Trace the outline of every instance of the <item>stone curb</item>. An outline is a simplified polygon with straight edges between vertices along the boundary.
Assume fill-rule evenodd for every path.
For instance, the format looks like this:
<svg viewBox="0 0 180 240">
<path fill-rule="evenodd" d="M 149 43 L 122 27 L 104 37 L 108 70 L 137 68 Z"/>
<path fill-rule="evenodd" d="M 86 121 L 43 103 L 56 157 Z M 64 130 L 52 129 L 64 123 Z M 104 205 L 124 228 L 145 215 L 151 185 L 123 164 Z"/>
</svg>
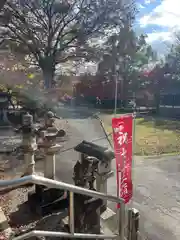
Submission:
<svg viewBox="0 0 180 240">
<path fill-rule="evenodd" d="M 10 239 L 10 235 L 11 236 L 13 232 L 10 226 L 9 225 L 8 221 L 1 207 L 0 208 L 0 240 L 2 236 L 3 238 L 1 239 Z"/>
<path fill-rule="evenodd" d="M 180 153 L 169 153 L 165 154 L 155 155 L 143 156 L 139 156 L 145 158 L 145 159 L 149 159 L 152 158 L 150 159 L 157 158 L 155 159 L 159 158 L 158 159 L 166 157 L 180 157 Z M 138 155 L 137 156 L 138 158 Z"/>
</svg>

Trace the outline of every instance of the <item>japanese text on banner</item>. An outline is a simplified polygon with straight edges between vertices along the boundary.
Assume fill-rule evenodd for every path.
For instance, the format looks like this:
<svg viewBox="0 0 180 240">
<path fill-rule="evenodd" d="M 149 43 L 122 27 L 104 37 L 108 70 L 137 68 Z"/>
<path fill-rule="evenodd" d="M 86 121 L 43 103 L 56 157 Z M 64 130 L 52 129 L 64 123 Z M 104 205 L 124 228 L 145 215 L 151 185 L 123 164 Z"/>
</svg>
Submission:
<svg viewBox="0 0 180 240">
<path fill-rule="evenodd" d="M 132 168 L 132 142 L 133 120 L 133 116 L 131 115 L 124 115 L 120 117 L 112 119 L 113 137 L 115 154 L 116 160 L 117 182 L 117 190 L 118 196 L 124 199 L 126 204 L 129 202 L 132 196 L 132 178 L 131 174 Z"/>
</svg>

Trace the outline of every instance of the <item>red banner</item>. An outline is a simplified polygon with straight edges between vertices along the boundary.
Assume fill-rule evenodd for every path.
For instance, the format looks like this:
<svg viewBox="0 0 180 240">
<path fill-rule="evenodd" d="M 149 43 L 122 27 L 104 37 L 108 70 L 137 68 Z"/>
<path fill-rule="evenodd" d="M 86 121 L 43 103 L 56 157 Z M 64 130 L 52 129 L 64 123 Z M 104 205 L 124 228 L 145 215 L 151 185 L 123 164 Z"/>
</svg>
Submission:
<svg viewBox="0 0 180 240">
<path fill-rule="evenodd" d="M 128 203 L 132 197 L 132 192 L 133 188 L 132 183 L 132 157 L 133 127 L 133 115 L 122 115 L 121 117 L 112 119 L 113 138 L 114 144 L 114 148 L 116 160 L 117 182 L 117 192 L 118 196 L 124 199 L 126 204 L 127 203 Z M 120 207 L 118 204 L 118 208 Z"/>
</svg>

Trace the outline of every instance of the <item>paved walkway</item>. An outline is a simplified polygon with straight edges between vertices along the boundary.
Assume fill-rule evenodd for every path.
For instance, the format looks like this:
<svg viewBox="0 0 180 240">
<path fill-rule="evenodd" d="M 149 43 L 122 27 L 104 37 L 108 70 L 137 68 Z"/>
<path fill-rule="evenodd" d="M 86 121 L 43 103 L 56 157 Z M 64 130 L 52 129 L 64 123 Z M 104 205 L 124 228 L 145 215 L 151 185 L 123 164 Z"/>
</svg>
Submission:
<svg viewBox="0 0 180 240">
<path fill-rule="evenodd" d="M 140 231 L 144 239 L 151 240 L 175 240 L 180 239 L 180 173 L 179 175 L 180 167 L 180 157 L 164 157 L 157 159 L 142 159 L 138 157 L 135 157 L 135 164 L 133 171 L 134 179 L 133 183 L 134 185 L 134 193 L 132 202 L 129 204 L 136 208 L 140 211 Z M 116 185 L 115 178 L 111 178 L 108 183 L 109 187 L 109 191 L 114 195 L 116 191 Z M 115 209 L 114 204 L 110 204 L 109 207 Z M 114 167 L 115 169 L 115 163 L 113 163 Z"/>
<path fill-rule="evenodd" d="M 134 196 L 131 204 L 140 211 L 141 220 L 140 223 L 141 235 L 144 237 L 141 239 L 152 240 L 175 240 L 180 239 L 180 161 L 180 157 L 164 157 L 156 159 L 154 158 L 150 159 L 141 157 L 135 157 L 134 172 L 133 170 L 134 178 Z M 90 118 L 91 112 L 84 114 L 80 111 L 78 112 L 68 108 L 65 112 L 62 107 L 58 109 L 61 116 L 65 113 L 70 125 L 69 131 L 70 135 L 70 140 L 67 147 L 73 146 L 83 139 L 90 140 L 103 137 L 104 133 L 100 127 L 98 120 Z M 78 154 L 72 150 L 67 152 L 62 153 L 60 158 L 57 162 L 57 177 L 68 182 L 72 182 L 71 178 L 72 174 L 72 168 L 74 163 L 78 158 Z M 108 190 L 110 194 L 116 195 L 116 176 L 115 176 L 108 180 Z M 101 145 L 108 146 L 108 141 L 104 139 L 96 142 Z M 115 205 L 110 203 L 109 207 L 115 211 Z M 115 173 L 115 162 L 113 162 L 113 169 Z M 66 175 L 68 171 L 69 176 Z"/>
<path fill-rule="evenodd" d="M 63 144 L 63 148 L 61 152 L 57 157 L 56 166 L 56 174 L 57 178 L 72 184 L 72 177 L 73 167 L 75 163 L 79 158 L 79 154 L 73 150 L 74 145 L 75 146 L 83 140 L 91 141 L 101 138 L 104 138 L 94 142 L 100 145 L 107 146 L 108 146 L 108 142 L 105 138 L 103 130 L 100 128 L 100 124 L 98 120 L 94 119 L 92 119 L 92 112 L 86 113 L 85 114 L 83 110 L 76 111 L 78 110 L 68 109 L 64 109 L 62 105 L 58 111 L 58 115 L 64 117 L 68 120 L 69 126 L 67 130 L 67 134 L 69 138 L 69 140 Z"/>
</svg>

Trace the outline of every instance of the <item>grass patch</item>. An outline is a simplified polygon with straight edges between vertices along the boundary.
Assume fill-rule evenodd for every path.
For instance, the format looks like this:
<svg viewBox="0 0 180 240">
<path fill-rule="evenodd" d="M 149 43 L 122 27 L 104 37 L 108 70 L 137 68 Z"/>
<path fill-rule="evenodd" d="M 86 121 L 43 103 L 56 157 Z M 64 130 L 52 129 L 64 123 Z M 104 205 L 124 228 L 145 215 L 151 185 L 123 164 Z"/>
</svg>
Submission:
<svg viewBox="0 0 180 240">
<path fill-rule="evenodd" d="M 145 118 L 140 118 L 135 120 L 135 154 L 138 155 L 148 156 L 149 155 L 157 155 L 173 153 L 179 153 L 180 151 L 180 123 L 179 121 L 171 120 L 166 120 L 149 117 Z M 104 123 L 105 128 L 108 133 L 112 132 L 111 124 L 111 120 L 113 116 L 114 115 L 102 115 L 102 119 Z M 111 139 L 112 141 L 112 136 Z"/>
</svg>

